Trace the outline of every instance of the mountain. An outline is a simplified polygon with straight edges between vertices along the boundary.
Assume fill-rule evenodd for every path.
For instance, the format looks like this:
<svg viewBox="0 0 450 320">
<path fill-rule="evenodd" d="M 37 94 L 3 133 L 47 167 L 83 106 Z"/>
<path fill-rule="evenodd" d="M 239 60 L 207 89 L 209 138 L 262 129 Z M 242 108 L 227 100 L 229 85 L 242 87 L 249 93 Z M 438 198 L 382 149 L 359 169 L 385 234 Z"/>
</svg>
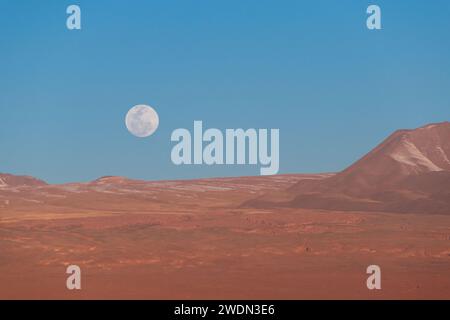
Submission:
<svg viewBox="0 0 450 320">
<path fill-rule="evenodd" d="M 43 186 L 48 184 L 45 181 L 37 179 L 33 177 L 29 176 L 20 176 L 8 174 L 0 173 L 0 188 L 12 187 L 31 186 Z"/>
<path fill-rule="evenodd" d="M 362 158 L 343 171 L 326 179 L 318 180 L 306 180 L 300 181 L 287 189 L 272 195 L 268 194 L 245 203 L 244 206 L 268 207 L 279 206 L 354 211 L 362 210 L 377 211 L 439 213 L 450 214 L 450 122 L 444 122 L 427 125 L 413 130 L 400 130 L 395 132 Z"/>
<path fill-rule="evenodd" d="M 165 212 L 199 210 L 203 212 L 212 208 L 235 208 L 248 207 L 264 209 L 279 208 L 301 208 L 346 211 L 367 211 L 450 214 L 450 122 L 432 124 L 413 130 L 400 130 L 395 132 L 362 158 L 346 169 L 336 174 L 294 175 L 286 175 L 167 181 L 152 181 L 134 180 L 123 177 L 108 176 L 86 183 L 74 183 L 58 185 L 47 185 L 44 181 L 28 176 L 16 176 L 8 174 L 0 174 L 0 209 L 16 210 L 23 213 L 29 210 L 47 212 L 77 212 L 94 210 L 104 212 Z"/>
</svg>

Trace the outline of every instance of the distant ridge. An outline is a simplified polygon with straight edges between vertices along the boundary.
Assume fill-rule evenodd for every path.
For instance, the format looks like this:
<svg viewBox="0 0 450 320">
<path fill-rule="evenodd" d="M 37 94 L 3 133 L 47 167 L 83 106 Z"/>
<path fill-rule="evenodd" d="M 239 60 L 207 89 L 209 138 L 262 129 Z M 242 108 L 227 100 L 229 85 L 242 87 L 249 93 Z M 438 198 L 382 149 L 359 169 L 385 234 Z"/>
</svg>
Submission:
<svg viewBox="0 0 450 320">
<path fill-rule="evenodd" d="M 450 214 L 450 122 L 430 124 L 416 129 L 396 131 L 363 157 L 341 172 L 334 174 L 306 174 L 246 177 L 211 178 L 205 179 L 154 181 L 135 180 L 119 176 L 105 176 L 86 183 L 73 183 L 58 185 L 48 185 L 45 181 L 28 176 L 17 176 L 9 174 L 0 174 L 0 207 L 2 202 L 10 208 L 14 206 L 23 209 L 50 206 L 54 208 L 123 210 L 130 202 L 141 210 L 145 210 L 156 203 L 160 206 L 179 204 L 183 206 L 196 206 L 201 204 L 213 207 L 220 206 L 230 208 L 249 207 L 265 209 L 277 207 L 318 209 L 342 211 L 369 211 L 438 214 Z"/>
<path fill-rule="evenodd" d="M 3 173 L 0 173 L 0 188 L 10 187 L 29 186 L 43 186 L 48 184 L 44 181 L 30 176 L 21 176 Z"/>
</svg>

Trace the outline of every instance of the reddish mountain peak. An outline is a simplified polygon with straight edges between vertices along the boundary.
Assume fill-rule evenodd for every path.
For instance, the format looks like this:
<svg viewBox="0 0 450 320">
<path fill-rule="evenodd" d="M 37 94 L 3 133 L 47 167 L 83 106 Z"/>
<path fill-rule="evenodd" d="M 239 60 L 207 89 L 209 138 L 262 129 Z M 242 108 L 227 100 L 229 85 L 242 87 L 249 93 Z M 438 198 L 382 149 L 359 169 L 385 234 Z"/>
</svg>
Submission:
<svg viewBox="0 0 450 320">
<path fill-rule="evenodd" d="M 437 171 L 450 171 L 450 122 L 444 122 L 424 126 L 417 129 L 409 130 L 398 130 L 391 135 L 379 145 L 361 159 L 339 174 L 339 176 L 355 175 L 355 173 L 386 178 L 390 176 L 390 180 L 395 177 Z"/>
<path fill-rule="evenodd" d="M 418 128 L 419 129 L 414 129 L 412 130 L 427 129 L 435 129 L 450 128 L 450 121 L 442 121 L 444 122 L 431 123 Z"/>
<path fill-rule="evenodd" d="M 44 181 L 30 176 L 19 176 L 10 174 L 6 174 L 0 173 L 0 188 L 10 187 L 27 186 L 41 186 L 46 185 L 48 184 Z"/>
<path fill-rule="evenodd" d="M 331 177 L 318 181 L 300 181 L 285 191 L 285 197 L 266 195 L 245 204 L 262 207 L 277 205 L 338 210 L 361 210 L 403 212 L 450 213 L 450 147 L 450 122 L 430 124 L 413 130 L 397 130 L 366 155 L 343 171 Z"/>
</svg>

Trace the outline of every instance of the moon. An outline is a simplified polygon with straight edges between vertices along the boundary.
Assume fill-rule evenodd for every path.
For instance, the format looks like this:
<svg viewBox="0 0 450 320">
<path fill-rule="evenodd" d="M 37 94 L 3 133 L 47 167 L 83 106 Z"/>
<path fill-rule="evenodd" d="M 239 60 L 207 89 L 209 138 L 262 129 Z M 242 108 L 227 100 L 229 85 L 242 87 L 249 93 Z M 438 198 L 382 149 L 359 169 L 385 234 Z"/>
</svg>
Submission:
<svg viewBox="0 0 450 320">
<path fill-rule="evenodd" d="M 147 137 L 151 135 L 155 132 L 159 125 L 159 117 L 156 111 L 151 107 L 147 105 L 136 105 L 129 110 L 127 114 L 125 119 L 125 123 L 127 128 L 130 133 L 137 137 L 143 138 Z"/>
</svg>

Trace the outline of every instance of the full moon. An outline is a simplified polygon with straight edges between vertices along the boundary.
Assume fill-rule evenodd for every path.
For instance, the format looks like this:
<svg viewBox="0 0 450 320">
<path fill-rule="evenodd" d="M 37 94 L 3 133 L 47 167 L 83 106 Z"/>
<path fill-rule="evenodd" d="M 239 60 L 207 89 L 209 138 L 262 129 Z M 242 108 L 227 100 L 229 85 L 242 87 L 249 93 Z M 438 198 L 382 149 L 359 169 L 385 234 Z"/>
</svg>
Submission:
<svg viewBox="0 0 450 320">
<path fill-rule="evenodd" d="M 129 110 L 126 116 L 125 122 L 127 128 L 130 133 L 137 137 L 143 138 L 151 135 L 155 132 L 158 127 L 159 123 L 159 118 L 157 113 L 152 107 L 145 105 L 136 105 Z"/>
</svg>

